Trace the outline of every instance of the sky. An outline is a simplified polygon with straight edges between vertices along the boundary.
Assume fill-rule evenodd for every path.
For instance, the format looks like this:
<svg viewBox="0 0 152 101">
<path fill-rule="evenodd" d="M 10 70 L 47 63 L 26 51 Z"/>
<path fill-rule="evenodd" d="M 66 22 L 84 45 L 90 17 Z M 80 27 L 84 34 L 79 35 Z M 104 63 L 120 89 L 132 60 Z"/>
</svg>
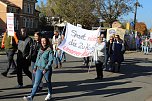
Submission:
<svg viewBox="0 0 152 101">
<path fill-rule="evenodd" d="M 152 28 L 152 0 L 138 0 L 138 1 L 142 6 L 143 7 L 138 7 L 137 12 L 137 17 L 136 18 L 138 22 L 144 22 L 146 24 L 148 29 Z M 128 20 L 133 19 L 134 19 L 134 15 L 135 14 L 131 13 L 122 19 L 130 21 Z"/>
<path fill-rule="evenodd" d="M 144 22 L 147 26 L 148 29 L 152 28 L 152 0 L 138 0 L 138 1 L 142 6 L 143 7 L 138 7 L 137 12 L 137 17 L 136 17 L 138 22 Z M 130 21 L 130 19 L 134 19 L 134 15 L 135 14 L 131 13 L 129 14 L 124 17 L 123 16 L 123 20 Z M 38 0 L 38 4 L 39 4 L 41 0 Z M 44 1 L 45 4 L 46 2 L 46 0 L 42 0 Z"/>
</svg>

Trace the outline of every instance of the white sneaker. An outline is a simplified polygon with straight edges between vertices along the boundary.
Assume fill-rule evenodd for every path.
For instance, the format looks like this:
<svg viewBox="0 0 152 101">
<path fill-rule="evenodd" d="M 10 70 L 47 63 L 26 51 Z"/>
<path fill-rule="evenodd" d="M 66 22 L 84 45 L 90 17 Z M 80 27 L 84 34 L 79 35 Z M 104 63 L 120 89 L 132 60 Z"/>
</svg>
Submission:
<svg viewBox="0 0 152 101">
<path fill-rule="evenodd" d="M 26 96 L 28 97 L 24 96 L 23 99 L 23 100 L 28 101 L 33 101 L 31 96 Z"/>
<path fill-rule="evenodd" d="M 51 100 L 51 94 L 48 94 L 45 99 L 45 101 Z"/>
</svg>

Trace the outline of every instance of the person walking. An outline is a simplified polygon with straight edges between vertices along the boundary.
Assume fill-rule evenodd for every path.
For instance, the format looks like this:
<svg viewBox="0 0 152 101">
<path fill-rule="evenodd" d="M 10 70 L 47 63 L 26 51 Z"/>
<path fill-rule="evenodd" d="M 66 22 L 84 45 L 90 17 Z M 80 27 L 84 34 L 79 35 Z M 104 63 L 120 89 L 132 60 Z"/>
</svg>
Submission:
<svg viewBox="0 0 152 101">
<path fill-rule="evenodd" d="M 97 39 L 97 44 L 95 46 L 95 51 L 93 57 L 95 63 L 97 76 L 95 79 L 97 79 L 101 80 L 103 77 L 103 64 L 105 59 L 105 55 L 106 43 L 102 40 L 104 39 L 99 36 Z"/>
<path fill-rule="evenodd" d="M 109 62 L 110 66 L 111 67 L 107 68 L 108 71 L 112 71 L 112 60 L 111 62 L 112 58 L 113 52 L 112 48 L 114 40 L 114 36 L 110 36 L 110 39 L 107 43 L 107 48 L 106 46 L 107 52 L 107 56 L 106 61 L 110 58 Z"/>
<path fill-rule="evenodd" d="M 66 62 L 66 56 L 64 51 L 62 50 L 61 49 L 61 54 L 60 58 L 61 62 L 63 59 L 63 62 Z M 64 39 L 64 35 L 62 33 L 61 38 L 62 42 Z"/>
<path fill-rule="evenodd" d="M 135 40 L 136 44 L 136 51 L 139 52 L 140 51 L 140 47 L 142 42 L 141 38 L 138 34 Z"/>
<path fill-rule="evenodd" d="M 111 60 L 113 68 L 112 72 L 121 72 L 120 71 L 120 66 L 121 64 L 124 60 L 124 56 L 123 56 L 125 48 L 123 40 L 121 39 L 119 35 L 115 35 L 115 39 L 112 46 L 112 50 L 113 52 Z M 116 63 L 117 63 L 118 69 L 117 71 L 116 71 L 115 64 Z"/>
<path fill-rule="evenodd" d="M 5 48 L 6 53 L 8 60 L 8 65 L 6 69 L 5 68 L 4 72 L 0 73 L 4 76 L 7 77 L 7 75 L 11 67 L 11 65 L 14 70 L 9 74 L 16 74 L 16 68 L 17 70 L 16 63 L 14 61 L 14 55 L 17 49 L 18 39 L 15 31 L 14 36 L 9 36 L 7 32 L 7 30 L 4 34 L 1 45 L 1 48 Z"/>
<path fill-rule="evenodd" d="M 17 80 L 18 84 L 16 88 L 22 88 L 23 86 L 23 82 L 22 69 L 26 75 L 32 80 L 32 74 L 29 70 L 29 67 L 31 63 L 31 59 L 32 45 L 32 38 L 31 38 L 27 35 L 26 28 L 22 27 L 24 28 L 21 28 L 20 38 L 18 43 L 18 47 L 17 60 Z"/>
<path fill-rule="evenodd" d="M 149 52 L 150 42 L 147 36 L 143 42 L 144 49 L 144 53 L 146 56 Z"/>
<path fill-rule="evenodd" d="M 60 36 L 58 31 L 54 31 L 54 35 L 52 40 L 53 48 L 55 59 L 55 64 L 56 64 L 55 68 L 61 68 L 62 67 L 62 63 L 60 58 L 61 54 L 61 51 L 58 47 L 62 40 L 61 41 L 61 36 Z"/>
<path fill-rule="evenodd" d="M 35 81 L 31 92 L 29 96 L 25 96 L 22 98 L 26 101 L 32 101 L 34 97 L 35 96 L 40 83 L 41 83 L 41 81 L 43 77 L 43 75 L 45 79 L 48 87 L 48 94 L 45 99 L 45 101 L 47 101 L 51 99 L 52 91 L 51 77 L 52 73 L 52 66 L 54 58 L 53 50 L 51 49 L 49 39 L 45 37 L 42 37 L 41 40 L 41 47 L 38 53 L 36 61 L 34 67 L 33 73 L 35 73 Z"/>
<path fill-rule="evenodd" d="M 39 32 L 35 32 L 34 35 L 34 40 L 32 46 L 31 60 L 31 62 L 32 72 L 34 69 L 34 67 L 36 60 L 38 52 L 41 46 L 41 33 Z M 34 84 L 35 79 L 35 75 L 33 72 L 32 74 L 32 84 Z M 41 90 L 43 87 L 43 82 L 41 82 L 39 86 L 38 90 Z"/>
</svg>

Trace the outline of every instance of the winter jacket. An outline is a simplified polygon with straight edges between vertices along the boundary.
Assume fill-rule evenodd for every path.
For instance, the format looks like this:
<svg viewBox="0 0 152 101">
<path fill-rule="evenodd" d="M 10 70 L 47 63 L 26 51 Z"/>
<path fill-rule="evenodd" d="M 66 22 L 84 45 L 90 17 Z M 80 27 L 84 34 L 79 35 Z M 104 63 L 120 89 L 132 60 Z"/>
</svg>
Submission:
<svg viewBox="0 0 152 101">
<path fill-rule="evenodd" d="M 36 62 L 37 55 L 41 45 L 40 44 L 39 42 L 33 41 L 32 47 L 31 60 L 32 62 Z"/>
<path fill-rule="evenodd" d="M 18 47 L 18 58 L 32 59 L 31 58 L 32 46 L 32 42 L 33 42 L 32 38 L 31 38 L 27 36 L 27 37 L 20 39 L 19 38 Z"/>
<path fill-rule="evenodd" d="M 54 57 L 52 49 L 49 47 L 47 49 L 43 51 L 42 49 L 39 50 L 35 64 L 34 68 L 36 69 L 36 68 L 40 69 L 44 70 L 42 69 L 48 70 L 52 68 L 53 61 Z"/>
</svg>

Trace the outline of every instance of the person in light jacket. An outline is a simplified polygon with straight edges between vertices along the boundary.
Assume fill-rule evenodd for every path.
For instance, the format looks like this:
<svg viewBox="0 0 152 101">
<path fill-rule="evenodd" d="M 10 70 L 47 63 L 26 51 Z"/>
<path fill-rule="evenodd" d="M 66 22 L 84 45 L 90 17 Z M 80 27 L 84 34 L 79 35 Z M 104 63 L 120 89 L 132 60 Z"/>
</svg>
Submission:
<svg viewBox="0 0 152 101">
<path fill-rule="evenodd" d="M 55 68 L 61 68 L 62 66 L 61 59 L 60 58 L 61 54 L 61 50 L 57 47 L 61 44 L 62 38 L 61 40 L 61 36 L 60 36 L 58 31 L 54 31 L 54 35 L 52 41 L 54 54 L 55 60 L 55 66 L 56 64 Z"/>
<path fill-rule="evenodd" d="M 99 36 L 97 39 L 97 44 L 95 45 L 95 49 L 94 56 L 93 56 L 96 68 L 97 77 L 94 79 L 99 79 L 99 80 L 103 78 L 103 71 L 102 67 L 105 60 L 105 56 L 106 44 L 103 40 L 103 38 Z"/>
</svg>

